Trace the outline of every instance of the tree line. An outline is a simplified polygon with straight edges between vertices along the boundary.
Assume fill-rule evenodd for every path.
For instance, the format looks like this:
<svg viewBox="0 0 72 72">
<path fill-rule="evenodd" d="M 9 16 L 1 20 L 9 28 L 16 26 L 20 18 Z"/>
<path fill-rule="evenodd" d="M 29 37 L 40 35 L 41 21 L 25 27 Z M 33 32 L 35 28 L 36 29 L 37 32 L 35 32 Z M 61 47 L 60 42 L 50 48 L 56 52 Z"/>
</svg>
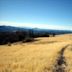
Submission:
<svg viewBox="0 0 72 72">
<path fill-rule="evenodd" d="M 34 38 L 39 37 L 49 37 L 49 34 L 47 33 L 36 33 L 36 34 L 32 31 L 34 30 L 31 30 L 27 31 L 22 31 L 8 32 L 0 32 L 0 45 L 7 44 L 8 43 L 19 42 L 17 41 L 29 42 L 34 40 Z M 55 36 L 54 32 L 52 35 Z"/>
</svg>

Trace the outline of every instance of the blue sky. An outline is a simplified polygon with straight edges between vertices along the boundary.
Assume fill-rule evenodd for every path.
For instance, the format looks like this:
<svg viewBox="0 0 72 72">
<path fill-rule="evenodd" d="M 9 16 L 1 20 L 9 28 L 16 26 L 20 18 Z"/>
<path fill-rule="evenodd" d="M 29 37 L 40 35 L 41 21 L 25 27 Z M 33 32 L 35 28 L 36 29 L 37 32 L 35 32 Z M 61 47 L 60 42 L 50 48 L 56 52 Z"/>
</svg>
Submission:
<svg viewBox="0 0 72 72">
<path fill-rule="evenodd" d="M 31 27 L 45 28 L 48 29 L 63 29 L 72 30 L 72 0 L 0 0 L 0 25 L 8 25 L 15 26 L 19 26 L 24 27 L 22 26 Z"/>
</svg>

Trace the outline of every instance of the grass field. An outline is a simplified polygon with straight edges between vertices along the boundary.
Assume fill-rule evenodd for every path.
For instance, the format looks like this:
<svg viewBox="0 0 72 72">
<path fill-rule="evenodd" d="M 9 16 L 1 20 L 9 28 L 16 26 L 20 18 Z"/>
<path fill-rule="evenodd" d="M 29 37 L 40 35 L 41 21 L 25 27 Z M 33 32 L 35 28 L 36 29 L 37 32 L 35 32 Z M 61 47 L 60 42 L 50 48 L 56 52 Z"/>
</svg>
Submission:
<svg viewBox="0 0 72 72">
<path fill-rule="evenodd" d="M 58 35 L 54 37 L 49 37 L 37 38 L 37 41 L 33 42 L 25 43 L 20 42 L 11 44 L 11 46 L 5 45 L 0 45 L 0 72 L 72 72 L 72 34 L 67 34 L 63 35 Z"/>
</svg>

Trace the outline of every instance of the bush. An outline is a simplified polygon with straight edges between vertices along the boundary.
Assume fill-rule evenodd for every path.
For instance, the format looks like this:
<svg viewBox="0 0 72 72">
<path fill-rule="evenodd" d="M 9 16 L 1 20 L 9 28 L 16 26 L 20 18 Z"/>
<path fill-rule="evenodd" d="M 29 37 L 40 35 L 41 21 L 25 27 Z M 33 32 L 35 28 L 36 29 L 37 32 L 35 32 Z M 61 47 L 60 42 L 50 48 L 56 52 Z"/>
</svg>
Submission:
<svg viewBox="0 0 72 72">
<path fill-rule="evenodd" d="M 11 46 L 11 44 L 12 43 L 8 42 L 8 46 Z"/>
</svg>

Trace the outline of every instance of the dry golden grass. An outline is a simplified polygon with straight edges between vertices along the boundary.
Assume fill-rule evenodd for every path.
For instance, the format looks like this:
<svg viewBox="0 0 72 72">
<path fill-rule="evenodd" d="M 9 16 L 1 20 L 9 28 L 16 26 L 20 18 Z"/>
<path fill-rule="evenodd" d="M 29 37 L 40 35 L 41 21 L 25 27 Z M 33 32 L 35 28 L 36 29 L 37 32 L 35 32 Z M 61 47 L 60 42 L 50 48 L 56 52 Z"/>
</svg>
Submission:
<svg viewBox="0 0 72 72">
<path fill-rule="evenodd" d="M 67 65 L 67 70 L 68 72 L 72 72 L 72 43 L 65 51 L 64 55 L 66 59 Z"/>
<path fill-rule="evenodd" d="M 29 43 L 20 43 L 12 44 L 11 46 L 5 45 L 1 45 L 0 48 L 0 72 L 53 72 L 54 65 L 58 56 L 59 51 L 64 47 L 65 47 L 65 46 L 70 44 L 71 46 L 69 47 L 67 47 L 69 48 L 65 50 L 64 55 L 66 58 L 67 63 L 68 65 L 66 69 L 70 71 L 67 72 L 72 72 L 72 50 L 71 50 L 72 48 L 72 35 L 70 34 L 66 35 L 61 35 L 54 37 L 53 37 L 37 38 L 38 41 L 33 42 Z"/>
</svg>

